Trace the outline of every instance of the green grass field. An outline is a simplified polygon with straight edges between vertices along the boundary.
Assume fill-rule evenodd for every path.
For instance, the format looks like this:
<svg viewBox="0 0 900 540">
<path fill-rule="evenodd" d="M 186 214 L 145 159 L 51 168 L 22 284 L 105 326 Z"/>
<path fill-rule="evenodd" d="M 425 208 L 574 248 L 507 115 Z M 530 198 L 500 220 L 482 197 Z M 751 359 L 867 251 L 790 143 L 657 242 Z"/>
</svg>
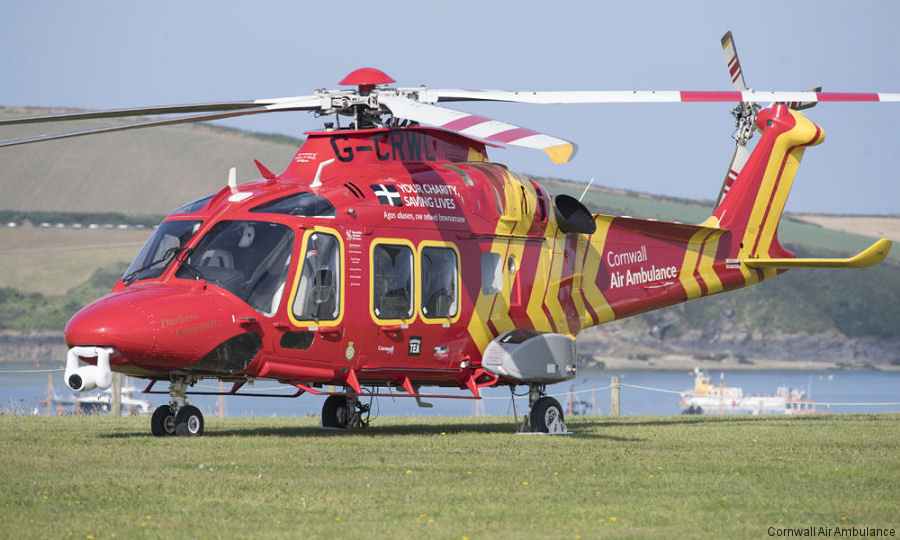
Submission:
<svg viewBox="0 0 900 540">
<path fill-rule="evenodd" d="M 768 527 L 900 527 L 900 414 L 804 417 L 579 417 L 570 419 L 571 436 L 518 436 L 510 418 L 380 418 L 369 429 L 353 432 L 320 430 L 314 418 L 209 418 L 204 438 L 151 438 L 147 418 L 0 416 L 0 454 L 5 462 L 0 474 L 0 529 L 7 538 L 167 538 L 174 537 L 409 538 L 594 538 L 602 536 L 692 538 L 767 537 Z"/>
</svg>

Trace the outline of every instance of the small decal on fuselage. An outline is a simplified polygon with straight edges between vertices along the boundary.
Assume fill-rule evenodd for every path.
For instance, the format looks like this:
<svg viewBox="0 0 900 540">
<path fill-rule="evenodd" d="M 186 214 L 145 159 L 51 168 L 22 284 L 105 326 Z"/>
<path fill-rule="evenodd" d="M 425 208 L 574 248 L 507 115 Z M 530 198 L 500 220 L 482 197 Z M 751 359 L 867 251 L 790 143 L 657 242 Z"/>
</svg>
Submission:
<svg viewBox="0 0 900 540">
<path fill-rule="evenodd" d="M 354 138 L 340 134 L 331 136 L 329 141 L 335 157 L 341 162 L 348 163 L 361 156 L 374 154 L 378 161 L 436 161 L 436 156 L 432 154 L 428 144 L 428 137 L 422 132 L 411 130 L 394 130 L 387 134 L 373 134 L 370 139 L 373 144 L 360 144 L 364 139 Z"/>
<path fill-rule="evenodd" d="M 409 341 L 408 356 L 420 356 L 421 350 L 422 336 L 410 336 Z"/>
<path fill-rule="evenodd" d="M 396 186 L 388 184 L 372 184 L 370 187 L 377 198 L 380 204 L 384 205 L 399 206 L 397 207 L 403 206 L 402 198 Z"/>
<path fill-rule="evenodd" d="M 625 271 L 611 271 L 609 290 L 636 285 L 641 285 L 654 282 L 678 278 L 678 267 L 670 266 L 658 267 L 652 263 L 647 269 L 643 264 L 649 261 L 646 245 L 642 245 L 637 249 L 623 252 L 607 251 L 605 258 L 605 262 L 610 269 L 617 267 L 626 266 Z M 640 264 L 637 268 L 633 266 Z"/>
</svg>

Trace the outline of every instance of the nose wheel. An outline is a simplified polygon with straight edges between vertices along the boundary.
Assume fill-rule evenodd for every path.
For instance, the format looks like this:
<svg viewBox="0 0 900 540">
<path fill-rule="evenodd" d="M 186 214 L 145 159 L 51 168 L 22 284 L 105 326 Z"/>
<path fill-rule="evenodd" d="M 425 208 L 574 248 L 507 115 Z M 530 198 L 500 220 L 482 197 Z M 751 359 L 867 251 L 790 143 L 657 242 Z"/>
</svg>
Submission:
<svg viewBox="0 0 900 540">
<path fill-rule="evenodd" d="M 204 426 L 204 420 L 201 411 L 197 408 L 190 405 L 186 405 L 179 410 L 175 417 L 175 431 L 178 436 L 197 436 L 202 435 Z"/>
<path fill-rule="evenodd" d="M 174 378 L 169 387 L 171 398 L 170 404 L 160 406 L 154 412 L 151 418 L 151 433 L 156 437 L 177 435 L 182 436 L 201 436 L 204 428 L 204 419 L 202 413 L 197 407 L 187 404 L 185 396 L 187 388 L 194 381 L 188 381 L 185 377 Z"/>
<path fill-rule="evenodd" d="M 176 434 L 175 423 L 175 415 L 173 414 L 169 405 L 164 405 L 157 408 L 154 412 L 151 418 L 151 431 L 153 435 L 158 437 L 174 435 Z"/>
</svg>

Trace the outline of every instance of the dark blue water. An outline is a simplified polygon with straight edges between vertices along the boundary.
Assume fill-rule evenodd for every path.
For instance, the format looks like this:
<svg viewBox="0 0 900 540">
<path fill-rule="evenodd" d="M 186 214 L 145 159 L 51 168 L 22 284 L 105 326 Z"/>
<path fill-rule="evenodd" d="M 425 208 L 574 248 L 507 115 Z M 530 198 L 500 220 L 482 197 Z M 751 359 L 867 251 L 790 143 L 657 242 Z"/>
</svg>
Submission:
<svg viewBox="0 0 900 540">
<path fill-rule="evenodd" d="M 724 371 L 724 385 L 741 387 L 745 394 L 774 394 L 780 386 L 806 391 L 809 397 L 817 403 L 817 409 L 837 413 L 900 412 L 900 372 L 854 371 Z M 682 413 L 677 392 L 692 389 L 694 374 L 687 372 L 620 371 L 598 372 L 582 371 L 575 379 L 548 387 L 548 393 L 557 398 L 568 411 L 571 402 L 580 414 L 608 414 L 610 407 L 610 376 L 619 376 L 623 385 L 621 393 L 621 413 L 626 415 L 645 414 L 676 415 Z M 372 400 L 372 416 L 495 415 L 513 415 L 509 388 L 482 389 L 483 400 L 455 399 L 426 399 L 434 404 L 434 408 L 419 408 L 413 399 L 402 397 L 382 397 Z M 38 369 L 31 364 L 1 364 L 0 369 L 0 412 L 14 409 L 19 412 L 45 414 L 46 406 L 40 403 L 47 398 L 49 376 L 53 390 L 59 397 L 72 398 L 73 394 L 64 387 L 62 372 L 12 373 Z M 225 416 L 319 416 L 324 397 L 306 394 L 296 398 L 263 398 L 228 396 L 223 399 Z M 213 396 L 196 396 L 188 399 L 208 415 L 217 414 L 219 399 Z M 259 381 L 254 387 L 244 387 L 249 391 L 262 392 L 281 391 L 290 394 L 294 389 L 272 382 Z M 469 397 L 469 392 L 452 388 L 424 388 L 421 392 Z M 168 402 L 167 395 L 137 395 L 133 397 L 145 399 L 155 406 Z M 516 397 L 516 412 L 520 415 L 527 410 L 527 395 Z M 197 389 L 218 391 L 218 382 L 209 380 L 198 383 Z M 708 373 L 714 384 L 719 384 L 720 370 Z M 129 380 L 129 384 L 144 389 L 145 380 Z M 525 393 L 526 387 L 516 388 L 517 393 Z M 630 385 L 655 389 L 635 388 Z"/>
</svg>

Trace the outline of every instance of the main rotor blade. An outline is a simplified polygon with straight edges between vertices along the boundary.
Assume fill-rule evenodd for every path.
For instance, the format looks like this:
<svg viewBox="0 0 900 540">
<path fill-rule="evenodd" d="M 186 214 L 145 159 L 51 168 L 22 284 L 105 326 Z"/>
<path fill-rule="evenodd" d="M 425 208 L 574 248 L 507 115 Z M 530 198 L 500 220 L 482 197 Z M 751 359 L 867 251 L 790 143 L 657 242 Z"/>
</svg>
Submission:
<svg viewBox="0 0 900 540">
<path fill-rule="evenodd" d="M 414 101 L 404 96 L 379 96 L 379 103 L 389 109 L 394 116 L 436 126 L 468 136 L 491 142 L 513 145 L 542 150 L 547 153 L 554 163 L 564 163 L 569 161 L 577 151 L 577 145 L 571 142 L 508 123 L 476 115 Z"/>
<path fill-rule="evenodd" d="M 745 82 L 738 56 L 730 29 L 721 39 L 722 46 L 730 76 L 736 90 L 742 92 L 748 89 Z"/>
<path fill-rule="evenodd" d="M 492 90 L 432 89 L 419 92 L 419 101 L 425 103 L 460 101 L 489 101 L 540 104 L 640 103 L 717 102 L 748 102 L 753 103 L 788 102 L 900 102 L 900 93 L 855 93 L 800 91 L 767 91 L 749 90 L 741 92 L 735 91 L 514 91 Z"/>
<path fill-rule="evenodd" d="M 53 133 L 20 139 L 0 141 L 0 147 L 12 146 L 87 135 L 96 134 L 148 127 L 207 121 L 277 111 L 287 111 L 310 110 L 319 108 L 320 102 L 319 97 L 310 96 L 294 101 L 289 101 L 253 108 L 234 111 L 193 115 L 153 120 L 148 120 L 112 126 L 104 126 L 96 128 L 67 132 Z"/>
<path fill-rule="evenodd" d="M 131 116 L 220 111 L 243 109 L 258 107 L 260 105 L 250 102 L 236 102 L 232 103 L 202 104 L 190 105 L 164 106 L 96 111 L 87 111 L 75 113 L 61 113 L 26 117 L 8 118 L 0 119 L 0 125 L 11 125 L 48 122 L 122 117 Z"/>
</svg>

